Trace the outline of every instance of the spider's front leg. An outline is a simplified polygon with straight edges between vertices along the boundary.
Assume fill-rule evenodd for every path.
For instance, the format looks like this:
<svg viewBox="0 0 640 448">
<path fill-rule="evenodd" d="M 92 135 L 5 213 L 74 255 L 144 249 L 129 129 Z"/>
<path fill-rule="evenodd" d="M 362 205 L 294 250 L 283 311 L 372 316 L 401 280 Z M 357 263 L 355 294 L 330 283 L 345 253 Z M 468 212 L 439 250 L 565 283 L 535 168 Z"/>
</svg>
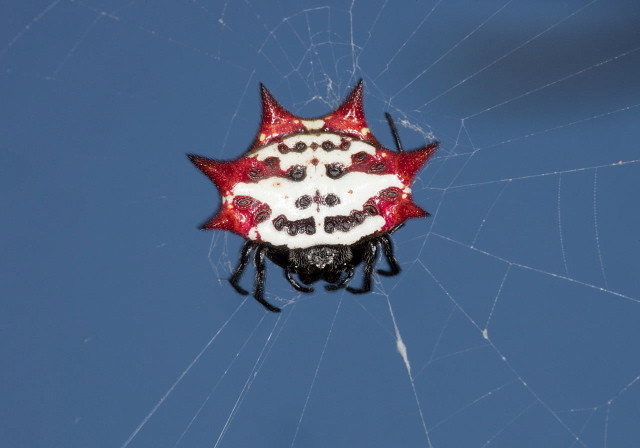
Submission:
<svg viewBox="0 0 640 448">
<path fill-rule="evenodd" d="M 249 293 L 239 285 L 239 282 L 242 274 L 248 263 L 249 257 L 251 251 L 254 247 L 254 243 L 251 241 L 246 241 L 241 250 L 239 263 L 229 279 L 229 281 L 234 289 L 239 293 L 243 295 L 248 295 Z"/>
<path fill-rule="evenodd" d="M 355 294 L 361 294 L 366 293 L 370 291 L 372 286 L 373 272 L 377 248 L 376 243 L 369 241 L 365 250 L 363 258 L 365 262 L 364 273 L 364 278 L 363 287 L 359 289 L 347 286 L 346 289 L 349 292 Z"/>
<path fill-rule="evenodd" d="M 254 287 L 254 298 L 268 310 L 274 312 L 279 312 L 282 310 L 270 304 L 264 299 L 264 293 L 265 275 L 266 271 L 264 259 L 264 252 L 266 248 L 260 246 L 251 241 L 246 241 L 241 250 L 239 263 L 229 279 L 232 286 L 237 292 L 243 295 L 248 295 L 249 293 L 239 285 L 240 279 L 249 261 L 250 252 L 255 249 L 254 258 L 254 264 L 256 269 Z"/>
<path fill-rule="evenodd" d="M 388 276 L 392 276 L 397 275 L 400 271 L 400 267 L 394 255 L 393 250 L 393 246 L 390 238 L 388 235 L 384 235 L 379 238 L 379 243 L 381 246 L 386 259 L 390 269 L 388 270 L 379 269 L 377 272 L 381 275 Z"/>
<path fill-rule="evenodd" d="M 292 286 L 295 290 L 306 293 L 310 293 L 314 291 L 314 287 L 308 287 L 304 286 L 299 283 L 293 278 L 293 274 L 291 265 L 287 265 L 285 269 L 285 276 L 287 280 Z"/>
<path fill-rule="evenodd" d="M 255 251 L 254 260 L 256 272 L 255 277 L 254 293 L 253 297 L 268 310 L 272 312 L 280 312 L 281 309 L 270 304 L 264 298 L 264 292 L 266 268 L 264 259 L 266 248 L 258 246 Z"/>
<path fill-rule="evenodd" d="M 346 272 L 345 276 L 338 281 L 337 283 L 333 284 L 325 285 L 325 289 L 328 291 L 333 291 L 337 290 L 341 288 L 344 288 L 353 276 L 355 271 L 355 267 L 350 267 Z"/>
</svg>

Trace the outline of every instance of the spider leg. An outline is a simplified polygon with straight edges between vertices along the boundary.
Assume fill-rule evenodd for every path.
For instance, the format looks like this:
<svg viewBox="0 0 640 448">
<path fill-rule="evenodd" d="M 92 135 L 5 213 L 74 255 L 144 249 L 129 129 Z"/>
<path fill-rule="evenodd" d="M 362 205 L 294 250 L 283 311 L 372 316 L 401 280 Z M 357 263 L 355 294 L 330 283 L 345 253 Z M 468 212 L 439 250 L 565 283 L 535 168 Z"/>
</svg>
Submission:
<svg viewBox="0 0 640 448">
<path fill-rule="evenodd" d="M 310 287 L 307 287 L 300 284 L 293 278 L 292 273 L 290 266 L 286 266 L 288 267 L 285 270 L 285 274 L 286 278 L 291 285 L 292 285 L 294 289 L 301 292 L 310 293 L 314 291 L 314 288 Z"/>
<path fill-rule="evenodd" d="M 385 116 L 388 122 L 398 150 L 400 153 L 404 152 L 398 132 L 394 122 L 390 114 L 387 112 Z"/>
<path fill-rule="evenodd" d="M 370 291 L 372 286 L 373 270 L 377 248 L 376 244 L 372 242 L 367 242 L 367 248 L 364 254 L 365 267 L 364 268 L 364 278 L 363 287 L 359 289 L 347 286 L 346 290 L 353 294 L 361 294 L 366 293 Z"/>
<path fill-rule="evenodd" d="M 400 267 L 394 255 L 393 250 L 393 246 L 390 238 L 388 235 L 384 235 L 379 238 L 379 244 L 381 245 L 382 249 L 390 268 L 389 270 L 385 270 L 379 269 L 377 272 L 381 275 L 388 276 L 392 276 L 397 275 L 400 271 Z"/>
<path fill-rule="evenodd" d="M 338 282 L 333 284 L 325 285 L 325 289 L 328 291 L 333 291 L 342 288 L 344 288 L 349 281 L 353 276 L 355 271 L 354 267 L 350 267 L 345 276 Z"/>
<path fill-rule="evenodd" d="M 254 243 L 250 241 L 246 241 L 241 250 L 239 263 L 229 279 L 229 281 L 234 289 L 240 294 L 244 295 L 248 295 L 249 293 L 239 285 L 239 281 L 243 272 L 247 265 L 249 260 L 249 255 L 251 251 L 254 247 Z"/>
<path fill-rule="evenodd" d="M 254 291 L 253 297 L 268 310 L 272 312 L 280 312 L 281 309 L 270 304 L 264 298 L 264 290 L 266 269 L 264 259 L 265 247 L 258 247 L 255 251 L 254 258 L 255 270 L 256 268 Z"/>
</svg>

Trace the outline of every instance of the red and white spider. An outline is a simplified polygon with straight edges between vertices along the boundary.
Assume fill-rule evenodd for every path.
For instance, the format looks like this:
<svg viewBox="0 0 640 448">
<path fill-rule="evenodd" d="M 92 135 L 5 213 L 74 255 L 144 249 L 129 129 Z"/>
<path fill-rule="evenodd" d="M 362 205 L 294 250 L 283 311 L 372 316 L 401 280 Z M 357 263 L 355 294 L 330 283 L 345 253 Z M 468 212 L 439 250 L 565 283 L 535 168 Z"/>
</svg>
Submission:
<svg viewBox="0 0 640 448">
<path fill-rule="evenodd" d="M 323 117 L 307 119 L 296 116 L 284 109 L 261 84 L 262 120 L 257 136 L 245 154 L 234 161 L 218 161 L 195 155 L 187 156 L 218 187 L 222 200 L 221 209 L 201 228 L 227 230 L 242 236 L 246 241 L 241 251 L 239 264 L 230 277 L 230 283 L 240 295 L 249 293 L 238 284 L 253 251 L 256 270 L 253 297 L 267 309 L 276 313 L 281 310 L 264 300 L 265 274 L 265 257 L 282 268 L 289 283 L 298 291 L 309 293 L 314 289 L 310 285 L 320 280 L 327 282 L 326 290 L 344 289 L 356 294 L 370 292 L 377 250 L 381 248 L 390 268 L 377 271 L 380 275 L 390 276 L 398 274 L 400 268 L 394 256 L 390 235 L 408 219 L 428 216 L 427 212 L 412 202 L 411 185 L 420 168 L 437 150 L 437 141 L 412 151 L 404 151 L 391 116 L 386 114 L 398 151 L 385 149 L 372 134 L 365 121 L 362 102 L 363 84 L 361 79 L 341 106 Z M 356 267 L 364 262 L 364 283 L 359 289 L 349 286 Z"/>
</svg>

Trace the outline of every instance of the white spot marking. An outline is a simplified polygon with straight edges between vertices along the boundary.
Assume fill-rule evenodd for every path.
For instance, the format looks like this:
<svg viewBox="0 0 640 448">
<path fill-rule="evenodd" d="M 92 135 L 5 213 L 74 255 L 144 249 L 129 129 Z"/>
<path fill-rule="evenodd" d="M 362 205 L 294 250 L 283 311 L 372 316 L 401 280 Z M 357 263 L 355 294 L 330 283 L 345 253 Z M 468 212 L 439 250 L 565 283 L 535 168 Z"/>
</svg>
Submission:
<svg viewBox="0 0 640 448">
<path fill-rule="evenodd" d="M 309 130 L 315 130 L 320 129 L 324 126 L 325 122 L 324 120 L 320 119 L 318 120 L 302 120 L 302 123 L 305 128 Z"/>
</svg>

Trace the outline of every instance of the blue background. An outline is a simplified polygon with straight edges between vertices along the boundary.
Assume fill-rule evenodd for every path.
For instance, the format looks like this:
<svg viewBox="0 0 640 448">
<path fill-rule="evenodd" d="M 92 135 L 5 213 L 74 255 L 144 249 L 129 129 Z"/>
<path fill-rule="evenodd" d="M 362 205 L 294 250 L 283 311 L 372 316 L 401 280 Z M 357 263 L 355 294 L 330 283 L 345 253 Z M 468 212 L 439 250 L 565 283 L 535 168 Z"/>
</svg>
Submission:
<svg viewBox="0 0 640 448">
<path fill-rule="evenodd" d="M 640 150 L 640 6 L 634 1 L 288 1 L 249 1 L 36 0 L 3 3 L 0 12 L 0 447 L 422 446 L 445 447 L 625 447 L 640 445 L 640 257 Z M 235 293 L 226 281 L 242 242 L 235 235 L 195 230 L 220 203 L 214 188 L 185 158 L 187 152 L 223 159 L 238 158 L 253 140 L 260 115 L 258 85 L 262 81 L 286 108 L 302 116 L 322 115 L 338 105 L 360 76 L 365 80 L 365 107 L 371 129 L 386 146 L 394 145 L 382 113 L 393 113 L 406 148 L 415 148 L 435 137 L 442 147 L 415 184 L 414 197 L 433 217 L 410 222 L 394 236 L 403 274 L 377 280 L 375 293 L 356 297 L 344 293 L 296 295 L 271 265 L 267 282 L 268 300 L 285 307 L 281 315 L 267 314 L 260 305 Z M 411 374 L 396 349 L 398 333 L 407 347 Z"/>
</svg>

